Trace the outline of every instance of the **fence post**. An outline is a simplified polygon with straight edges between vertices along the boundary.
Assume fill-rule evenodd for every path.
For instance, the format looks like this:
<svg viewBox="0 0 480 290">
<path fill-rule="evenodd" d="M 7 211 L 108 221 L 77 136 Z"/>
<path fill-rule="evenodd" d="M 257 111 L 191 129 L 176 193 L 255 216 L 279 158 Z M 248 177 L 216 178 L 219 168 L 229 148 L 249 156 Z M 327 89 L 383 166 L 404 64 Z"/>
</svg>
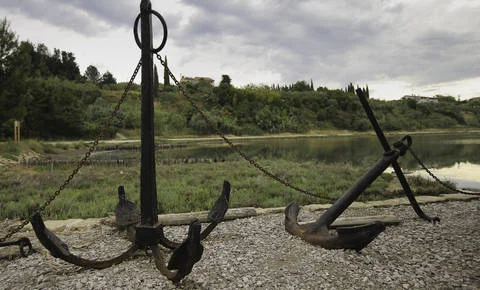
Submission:
<svg viewBox="0 0 480 290">
<path fill-rule="evenodd" d="M 14 120 L 14 140 L 15 142 L 19 142 L 20 140 L 20 121 Z"/>
</svg>

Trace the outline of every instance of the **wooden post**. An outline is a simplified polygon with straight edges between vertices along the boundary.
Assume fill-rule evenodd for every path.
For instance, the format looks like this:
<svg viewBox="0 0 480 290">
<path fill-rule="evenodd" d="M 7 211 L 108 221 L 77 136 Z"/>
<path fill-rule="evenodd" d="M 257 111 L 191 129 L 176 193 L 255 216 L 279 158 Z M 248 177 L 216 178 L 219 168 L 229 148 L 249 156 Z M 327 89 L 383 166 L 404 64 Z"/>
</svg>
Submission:
<svg viewBox="0 0 480 290">
<path fill-rule="evenodd" d="M 19 142 L 20 140 L 20 121 L 14 120 L 14 141 Z"/>
</svg>

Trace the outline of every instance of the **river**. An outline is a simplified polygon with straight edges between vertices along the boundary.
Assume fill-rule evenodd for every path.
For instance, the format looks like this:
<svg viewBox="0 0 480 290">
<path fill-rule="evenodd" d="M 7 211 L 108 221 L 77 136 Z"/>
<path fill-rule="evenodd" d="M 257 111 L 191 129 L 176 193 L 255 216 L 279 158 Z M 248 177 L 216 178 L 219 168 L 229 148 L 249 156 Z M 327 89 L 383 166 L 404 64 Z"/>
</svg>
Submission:
<svg viewBox="0 0 480 290">
<path fill-rule="evenodd" d="M 383 150 L 376 136 L 368 134 L 358 135 L 347 135 L 282 138 L 267 138 L 237 139 L 233 142 L 248 156 L 254 159 L 283 159 L 295 161 L 305 161 L 310 160 L 329 163 L 350 163 L 355 166 L 371 166 L 381 157 Z M 458 187 L 463 188 L 480 189 L 480 132 L 421 133 L 411 134 L 413 141 L 411 148 L 430 169 L 443 180 L 448 180 L 456 183 Z M 185 141 L 187 146 L 171 150 L 159 150 L 156 155 L 160 159 L 194 159 L 237 160 L 241 157 L 220 140 L 207 139 L 198 141 Z M 429 177 L 411 155 L 408 153 L 399 159 L 399 163 L 407 173 Z M 123 153 L 113 151 L 110 156 L 103 156 L 103 158 L 124 158 Z M 386 135 L 391 145 L 403 135 Z"/>
<path fill-rule="evenodd" d="M 252 139 L 234 141 L 248 156 L 257 159 L 266 159 L 279 158 L 298 161 L 311 160 L 330 163 L 341 162 L 348 162 L 354 165 L 367 165 L 372 164 L 381 157 L 383 150 L 375 135 L 347 135 L 343 136 L 302 137 L 292 138 Z M 464 132 L 451 133 L 423 134 L 412 134 L 413 143 L 411 147 L 424 163 L 439 177 L 443 180 L 449 180 L 456 183 L 458 187 L 465 188 L 480 189 L 480 132 Z M 219 160 L 228 160 L 240 158 L 229 147 L 219 141 L 205 141 L 197 143 L 197 146 L 189 146 L 176 152 L 160 152 L 159 156 L 191 158 L 215 158 Z M 422 170 L 420 166 L 408 152 L 407 155 L 400 158 L 399 162 L 406 172 L 423 176 L 429 178 L 428 174 Z M 402 137 L 402 135 L 390 135 L 386 137 L 391 144 Z"/>
</svg>

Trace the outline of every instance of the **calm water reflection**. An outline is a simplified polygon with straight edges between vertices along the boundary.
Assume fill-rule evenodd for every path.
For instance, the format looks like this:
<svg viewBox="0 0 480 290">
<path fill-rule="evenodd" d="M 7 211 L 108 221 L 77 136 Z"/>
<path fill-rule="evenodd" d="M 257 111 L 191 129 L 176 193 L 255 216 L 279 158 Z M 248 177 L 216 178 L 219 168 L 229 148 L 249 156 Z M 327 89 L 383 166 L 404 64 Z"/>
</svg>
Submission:
<svg viewBox="0 0 480 290">
<path fill-rule="evenodd" d="M 235 144 L 250 157 L 257 159 L 282 159 L 296 161 L 305 161 L 310 160 L 330 163 L 345 162 L 361 166 L 372 166 L 381 156 L 383 150 L 375 135 L 366 136 L 345 136 L 325 137 L 256 139 L 242 140 L 234 140 Z M 480 132 L 470 133 L 460 133 L 436 134 L 412 134 L 413 141 L 412 148 L 428 167 L 450 179 L 462 177 L 464 181 L 473 182 L 476 188 L 480 188 Z M 187 147 L 171 150 L 158 150 L 157 158 L 164 159 L 205 158 L 221 160 L 237 160 L 242 159 L 226 145 L 220 141 L 205 141 L 194 143 L 188 143 Z M 421 168 L 408 152 L 407 155 L 400 158 L 399 161 L 403 169 L 412 172 Z M 122 152 L 112 152 L 110 157 L 104 155 L 103 158 L 125 158 Z M 391 135 L 386 137 L 391 144 L 401 138 L 403 135 Z M 134 158 L 139 158 L 139 152 L 137 152 Z"/>
<path fill-rule="evenodd" d="M 338 136 L 332 137 L 289 138 L 283 139 L 261 139 L 234 141 L 243 151 L 253 158 L 278 158 L 290 160 L 313 160 L 332 163 L 339 162 L 349 162 L 355 165 L 361 165 L 367 162 L 374 162 L 380 158 L 383 150 L 375 136 Z M 480 164 L 480 133 L 461 133 L 453 134 L 412 134 L 413 142 L 412 148 L 420 158 L 430 166 L 437 167 L 449 167 L 460 162 L 468 162 L 474 164 Z M 182 149 L 157 153 L 158 156 L 168 156 L 172 158 L 223 158 L 228 160 L 240 158 L 229 148 L 219 141 L 217 142 L 201 142 L 194 146 L 188 146 Z M 408 155 L 401 159 L 402 165 L 409 169 L 416 169 L 418 164 Z M 391 144 L 402 137 L 402 135 L 387 136 Z"/>
<path fill-rule="evenodd" d="M 380 158 L 383 150 L 376 136 L 337 136 L 333 137 L 320 137 L 300 138 L 243 140 L 234 142 L 249 156 L 256 159 L 273 159 L 277 158 L 300 161 L 311 160 L 330 163 L 347 162 L 357 165 L 370 166 Z M 412 148 L 429 168 L 433 168 L 435 173 L 444 178 L 458 183 L 461 187 L 480 188 L 480 133 L 450 133 L 446 134 L 412 134 L 413 141 Z M 233 160 L 240 159 L 232 150 L 220 142 L 201 142 L 196 146 L 192 146 L 173 152 L 159 152 L 159 158 L 210 158 Z M 414 172 L 420 168 L 419 164 L 408 154 L 399 160 L 402 167 L 408 171 Z M 402 137 L 402 135 L 391 135 L 386 137 L 391 144 Z"/>
</svg>

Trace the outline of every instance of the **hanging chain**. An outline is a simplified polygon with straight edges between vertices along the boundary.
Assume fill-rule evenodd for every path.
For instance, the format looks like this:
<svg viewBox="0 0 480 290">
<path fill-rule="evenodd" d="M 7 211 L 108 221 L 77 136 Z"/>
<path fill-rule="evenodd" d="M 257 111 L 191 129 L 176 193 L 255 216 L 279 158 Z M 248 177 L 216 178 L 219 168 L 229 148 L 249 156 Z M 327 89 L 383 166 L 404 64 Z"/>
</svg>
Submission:
<svg viewBox="0 0 480 290">
<path fill-rule="evenodd" d="M 420 159 L 416 154 L 411 148 L 408 148 L 409 151 L 414 158 L 425 171 L 436 181 L 446 188 L 452 191 L 459 193 L 471 195 L 480 195 L 480 192 L 473 192 L 460 190 L 454 187 L 453 187 L 439 179 L 436 175 L 434 175 Z"/>
<path fill-rule="evenodd" d="M 121 97 L 114 108 L 112 112 L 101 131 L 96 137 L 83 157 L 77 164 L 76 168 L 72 172 L 51 196 L 40 206 L 36 209 L 32 215 L 34 214 L 43 212 L 56 198 L 62 191 L 71 181 L 79 171 L 86 163 L 98 144 L 100 139 L 104 136 L 106 132 L 109 128 L 113 120 L 117 115 L 120 107 L 124 102 L 136 76 L 141 66 L 141 61 L 139 61 Z M 29 223 L 29 219 L 26 218 L 17 226 L 13 228 L 10 232 L 0 239 L 0 243 L 10 238 L 13 235 L 18 232 Z"/>
<path fill-rule="evenodd" d="M 191 97 L 186 91 L 184 87 L 177 79 L 165 63 L 162 57 L 157 53 L 156 54 L 157 58 L 165 68 L 168 74 L 185 97 L 195 110 L 199 113 L 202 118 L 216 133 L 229 147 L 237 153 L 245 160 L 250 164 L 267 176 L 285 186 L 307 195 L 309 195 L 317 198 L 321 198 L 325 199 L 332 200 L 326 193 L 316 193 L 305 190 L 288 182 L 267 170 L 267 169 L 261 166 L 258 162 L 253 159 L 249 157 L 237 146 L 229 139 L 228 139 L 224 133 L 220 131 L 216 123 L 211 120 Z"/>
</svg>

